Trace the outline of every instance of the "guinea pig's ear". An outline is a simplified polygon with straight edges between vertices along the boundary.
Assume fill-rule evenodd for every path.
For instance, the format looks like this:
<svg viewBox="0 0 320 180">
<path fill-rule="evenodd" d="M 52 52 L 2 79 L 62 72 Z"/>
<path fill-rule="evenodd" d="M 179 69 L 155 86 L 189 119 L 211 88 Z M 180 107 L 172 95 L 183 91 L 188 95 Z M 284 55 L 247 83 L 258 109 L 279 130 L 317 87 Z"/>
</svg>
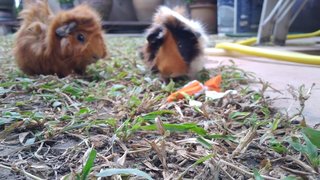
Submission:
<svg viewBox="0 0 320 180">
<path fill-rule="evenodd" d="M 194 32 L 194 34 L 196 37 L 197 38 L 201 37 L 201 33 L 199 32 Z"/>
<path fill-rule="evenodd" d="M 73 21 L 69 23 L 64 25 L 57 28 L 55 32 L 57 33 L 55 34 L 61 38 L 65 37 L 71 33 L 75 28 L 77 25 L 77 23 Z"/>
<path fill-rule="evenodd" d="M 158 27 L 157 27 L 151 30 L 148 34 L 146 40 L 147 38 L 147 41 L 151 44 L 156 44 L 161 45 L 163 41 L 165 33 L 165 31 L 164 27 L 160 26 Z"/>
</svg>

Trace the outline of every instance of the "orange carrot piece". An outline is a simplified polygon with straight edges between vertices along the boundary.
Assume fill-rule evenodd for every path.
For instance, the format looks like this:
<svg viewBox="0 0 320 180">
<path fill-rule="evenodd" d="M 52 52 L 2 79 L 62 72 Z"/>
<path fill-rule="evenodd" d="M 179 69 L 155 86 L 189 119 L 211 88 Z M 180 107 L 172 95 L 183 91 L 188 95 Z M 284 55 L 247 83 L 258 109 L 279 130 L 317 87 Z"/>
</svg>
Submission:
<svg viewBox="0 0 320 180">
<path fill-rule="evenodd" d="M 205 82 L 205 86 L 208 87 L 208 90 L 214 90 L 218 92 L 222 91 L 221 90 L 221 88 L 222 76 L 220 75 L 218 75 L 214 77 Z"/>
<path fill-rule="evenodd" d="M 195 81 L 191 82 L 181 89 L 171 94 L 167 99 L 168 102 L 172 102 L 172 101 L 184 98 L 183 92 L 184 93 L 185 93 L 191 96 L 197 94 L 195 93 L 199 93 L 202 89 L 203 91 L 203 85 L 198 81 Z"/>
<path fill-rule="evenodd" d="M 167 98 L 167 102 L 171 102 L 179 99 L 183 99 L 184 97 L 183 93 L 184 94 L 185 93 L 191 96 L 201 92 L 203 90 L 205 85 L 208 89 L 209 90 L 213 90 L 219 92 L 221 91 L 221 87 L 222 77 L 221 75 L 218 75 L 214 77 L 205 82 L 205 84 L 204 85 L 198 81 L 196 81 L 196 80 L 189 83 L 185 86 L 177 91 L 173 93 Z"/>
</svg>

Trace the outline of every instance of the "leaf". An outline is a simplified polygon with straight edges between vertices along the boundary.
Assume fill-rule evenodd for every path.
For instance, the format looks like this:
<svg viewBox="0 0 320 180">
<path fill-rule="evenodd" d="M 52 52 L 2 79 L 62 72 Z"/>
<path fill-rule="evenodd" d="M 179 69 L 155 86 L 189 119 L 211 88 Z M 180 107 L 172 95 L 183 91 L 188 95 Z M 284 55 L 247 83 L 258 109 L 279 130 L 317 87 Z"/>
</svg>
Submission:
<svg viewBox="0 0 320 180">
<path fill-rule="evenodd" d="M 303 137 L 305 141 L 305 144 L 302 144 L 299 138 L 295 137 L 290 137 L 292 138 L 288 140 L 289 144 L 296 150 L 306 155 L 309 160 L 314 168 L 318 168 L 316 167 L 320 166 L 320 158 L 318 154 L 318 150 L 316 146 L 311 143 L 311 142 L 306 135 L 303 134 Z"/>
<path fill-rule="evenodd" d="M 86 180 L 88 175 L 89 175 L 91 168 L 93 167 L 95 158 L 96 158 L 97 152 L 95 149 L 93 149 L 91 150 L 85 165 L 83 169 L 82 170 L 81 176 L 81 180 Z"/>
<path fill-rule="evenodd" d="M 128 74 L 128 72 L 123 71 L 119 73 L 118 72 L 117 79 L 121 79 L 120 80 L 125 78 Z"/>
<path fill-rule="evenodd" d="M 271 117 L 270 116 L 271 113 L 268 107 L 264 107 L 262 108 L 261 109 L 262 114 L 263 113 L 265 117 L 263 118 L 267 119 Z M 279 116 L 278 118 L 275 119 L 279 121 L 280 121 L 280 120 Z"/>
<path fill-rule="evenodd" d="M 21 107 L 26 105 L 26 103 L 22 101 L 18 101 L 14 104 L 18 107 Z"/>
<path fill-rule="evenodd" d="M 143 177 L 149 180 L 154 180 L 151 177 L 151 176 L 144 172 L 137 169 L 103 169 L 105 170 L 101 170 L 98 174 L 95 175 L 98 177 L 106 177 L 114 175 L 123 174 L 129 174 L 138 176 Z"/>
<path fill-rule="evenodd" d="M 308 157 L 311 162 L 312 165 L 315 169 L 319 167 L 320 165 L 320 158 L 318 154 L 318 150 L 316 146 L 313 144 L 312 143 L 309 139 L 305 134 L 303 134 L 303 138 L 304 138 L 306 145 L 306 149 L 305 147 L 306 153 Z"/>
<path fill-rule="evenodd" d="M 109 125 L 113 127 L 116 127 L 117 121 L 116 119 L 112 118 L 108 119 L 102 120 L 95 120 L 91 122 L 91 124 L 98 125 L 105 124 Z"/>
<path fill-rule="evenodd" d="M 173 92 L 175 88 L 174 89 L 175 83 L 171 78 L 170 81 L 166 86 L 162 88 L 165 92 Z"/>
<path fill-rule="evenodd" d="M 66 86 L 62 88 L 64 93 L 71 94 L 73 96 L 78 98 L 79 97 L 83 94 L 83 93 L 82 89 L 75 87 L 74 87 L 70 85 L 66 85 Z"/>
<path fill-rule="evenodd" d="M 85 127 L 86 127 L 91 124 L 88 123 L 82 123 L 78 124 L 73 124 L 69 126 L 66 126 L 60 131 L 65 132 L 75 129 L 79 129 Z"/>
<path fill-rule="evenodd" d="M 164 124 L 165 129 L 173 132 L 175 131 L 179 131 L 183 132 L 187 131 L 191 131 L 198 134 L 198 135 L 202 135 L 203 136 L 207 134 L 207 131 L 200 127 L 195 124 L 191 123 L 187 123 L 183 124 Z"/>
<path fill-rule="evenodd" d="M 289 144 L 296 150 L 300 152 L 305 153 L 304 147 L 303 146 L 299 138 L 295 137 L 290 137 L 292 138 L 288 140 Z"/>
<path fill-rule="evenodd" d="M 52 81 L 50 82 L 48 82 L 40 86 L 42 88 L 40 89 L 45 89 L 52 90 L 59 87 L 58 83 L 57 85 L 56 82 Z"/>
<path fill-rule="evenodd" d="M 77 115 L 81 115 L 90 113 L 90 109 L 86 107 L 85 108 L 81 108 L 77 114 Z"/>
<path fill-rule="evenodd" d="M 231 114 L 230 112 L 229 118 L 233 120 L 239 120 L 244 119 L 250 115 L 250 112 L 232 112 Z"/>
<path fill-rule="evenodd" d="M 147 121 L 151 121 L 149 120 L 153 121 L 156 117 L 161 116 L 168 114 L 174 114 L 174 111 L 168 110 L 157 110 L 159 111 L 154 111 L 140 117 Z"/>
<path fill-rule="evenodd" d="M 209 155 L 202 157 L 196 161 L 193 165 L 193 167 L 196 165 L 200 164 L 212 158 L 213 156 L 214 158 L 214 154 L 209 154 Z"/>
<path fill-rule="evenodd" d="M 72 118 L 72 117 L 68 115 L 63 115 L 65 116 L 62 116 L 59 120 L 65 121 L 66 120 L 71 120 Z"/>
<path fill-rule="evenodd" d="M 14 112 L 3 112 L 2 115 L 2 117 L 0 117 L 0 126 L 5 124 L 9 124 L 13 122 L 12 121 L 18 120 L 22 119 L 22 117 L 20 113 Z"/>
<path fill-rule="evenodd" d="M 207 139 L 206 141 L 203 137 L 197 137 L 197 141 L 203 146 L 208 149 L 212 149 L 212 145 L 208 142 L 207 143 Z"/>
<path fill-rule="evenodd" d="M 6 82 L 4 83 L 0 83 L 0 87 L 5 87 L 3 88 L 9 87 L 13 85 L 18 84 L 17 82 Z"/>
<path fill-rule="evenodd" d="M 275 131 L 278 127 L 279 123 L 281 122 L 281 118 L 277 117 L 277 119 L 276 117 L 272 123 L 272 131 Z"/>
<path fill-rule="evenodd" d="M 88 95 L 84 100 L 88 102 L 93 102 L 97 100 L 97 99 L 94 95 L 90 94 L 92 95 Z"/>
<path fill-rule="evenodd" d="M 0 96 L 1 96 L 11 91 L 10 89 L 5 89 L 2 87 L 0 87 Z"/>
<path fill-rule="evenodd" d="M 278 153 L 283 154 L 289 151 L 287 149 L 284 145 L 281 145 L 283 144 L 275 139 L 271 139 L 269 143 L 271 147 L 274 151 Z"/>
<path fill-rule="evenodd" d="M 203 136 L 207 135 L 207 131 L 193 123 L 177 124 L 171 124 L 165 123 L 163 124 L 165 129 L 170 131 L 171 132 L 186 132 L 190 131 L 202 136 Z M 157 130 L 157 128 L 155 124 L 147 126 L 141 126 L 141 129 L 145 130 L 149 130 L 152 131 Z"/>
<path fill-rule="evenodd" d="M 253 170 L 255 180 L 264 180 L 264 178 L 260 175 L 259 171 L 255 168 Z"/>
<path fill-rule="evenodd" d="M 0 126 L 6 124 L 10 124 L 11 122 L 15 120 L 16 119 L 6 118 L 0 118 Z"/>
<path fill-rule="evenodd" d="M 127 87 L 121 84 L 116 84 L 111 87 L 111 91 L 118 91 L 126 88 Z"/>
<path fill-rule="evenodd" d="M 312 143 L 313 144 L 316 146 L 318 147 L 316 148 L 320 148 L 320 131 L 314 129 L 312 128 L 306 127 L 302 129 L 302 131 L 309 139 Z"/>
<path fill-rule="evenodd" d="M 209 154 L 209 155 L 202 157 L 199 159 L 194 163 L 183 171 L 179 176 L 177 179 L 183 179 L 183 177 L 190 169 L 191 168 L 192 168 L 212 158 L 213 156 L 214 158 L 214 154 Z"/>
<path fill-rule="evenodd" d="M 258 93 L 256 93 L 251 96 L 252 100 L 257 101 L 261 99 L 262 97 L 262 95 Z"/>
<path fill-rule="evenodd" d="M 141 104 L 141 100 L 136 96 L 131 96 L 128 102 L 129 107 L 133 108 L 131 107 L 137 107 Z"/>
<path fill-rule="evenodd" d="M 29 78 L 16 78 L 17 81 L 24 83 L 31 83 L 35 80 L 33 80 Z"/>
<path fill-rule="evenodd" d="M 45 117 L 43 113 L 41 112 L 36 112 L 34 113 L 30 116 L 30 117 L 35 120 L 38 120 L 46 118 Z"/>
<path fill-rule="evenodd" d="M 22 118 L 20 114 L 21 113 L 13 112 L 4 112 L 3 115 L 3 117 L 8 118 L 17 119 L 21 119 Z"/>
<path fill-rule="evenodd" d="M 36 139 L 34 136 L 33 138 L 31 138 L 27 139 L 24 145 L 31 145 L 35 143 Z"/>
<path fill-rule="evenodd" d="M 283 180 L 298 180 L 298 178 L 294 176 L 289 176 L 282 179 Z"/>
<path fill-rule="evenodd" d="M 108 93 L 109 94 L 112 96 L 118 96 L 123 95 L 121 94 L 123 93 L 119 92 L 127 87 L 121 84 L 116 84 L 114 85 L 113 85 L 110 89 Z"/>
</svg>

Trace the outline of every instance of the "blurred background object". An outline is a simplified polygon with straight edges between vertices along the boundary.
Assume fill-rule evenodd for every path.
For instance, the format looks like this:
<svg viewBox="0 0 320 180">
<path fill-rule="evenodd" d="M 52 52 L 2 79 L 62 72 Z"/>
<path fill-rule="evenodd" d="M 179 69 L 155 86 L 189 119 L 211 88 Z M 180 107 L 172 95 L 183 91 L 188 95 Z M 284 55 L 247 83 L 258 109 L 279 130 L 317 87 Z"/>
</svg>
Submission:
<svg viewBox="0 0 320 180">
<path fill-rule="evenodd" d="M 190 10 L 190 17 L 193 19 L 200 21 L 206 29 L 207 33 L 214 34 L 217 32 L 217 1 L 215 0 L 185 0 Z"/>
<path fill-rule="evenodd" d="M 87 3 L 99 11 L 103 19 L 103 26 L 107 32 L 118 33 L 142 33 L 150 25 L 152 17 L 156 10 L 161 5 L 165 5 L 173 8 L 177 6 L 181 6 L 186 8 L 188 17 L 194 19 L 199 20 L 205 27 L 209 34 L 225 34 L 235 36 L 256 36 L 258 29 L 264 0 L 48 0 L 50 7 L 55 13 L 63 9 L 67 9 L 82 3 Z M 296 33 L 312 32 L 320 28 L 320 4 L 318 0 L 308 0 L 305 6 L 290 26 L 289 32 Z M 24 6 L 19 4 L 21 0 L 0 0 L 0 33 L 5 34 L 13 32 L 18 24 L 17 18 L 17 12 Z M 304 0 L 297 0 L 293 8 L 293 12 L 297 11 Z"/>
<path fill-rule="evenodd" d="M 294 21 L 290 27 L 290 32 L 299 33 L 301 33 L 312 32 L 320 29 L 320 1 L 318 0 L 307 0 L 307 3 Z M 293 8 L 294 13 L 299 7 L 299 5 L 304 1 L 302 0 L 298 0 L 298 1 Z"/>
<path fill-rule="evenodd" d="M 114 0 L 79 0 L 80 3 L 85 3 L 89 5 L 98 11 L 104 21 L 109 20 L 109 17 L 111 12 L 113 1 Z"/>
<path fill-rule="evenodd" d="M 132 0 L 134 9 L 135 9 L 136 15 L 138 20 L 141 21 L 146 21 L 151 22 L 153 15 L 156 11 L 156 10 L 159 6 L 163 4 L 163 0 L 147 0 L 149 1 L 143 0 Z"/>
<path fill-rule="evenodd" d="M 60 6 L 60 8 L 66 10 L 66 9 L 70 9 L 74 7 L 74 0 L 59 0 Z"/>
<path fill-rule="evenodd" d="M 258 29 L 260 18 L 263 2 L 263 0 L 218 0 L 217 4 L 218 10 L 218 33 L 222 34 L 235 33 L 256 33 Z"/>
<path fill-rule="evenodd" d="M 16 16 L 16 10 L 15 1 L 13 0 L 1 0 L 0 3 L 0 21 L 11 21 L 15 20 Z M 12 32 L 13 31 L 12 27 L 0 24 L 0 35 L 4 35 Z"/>
</svg>

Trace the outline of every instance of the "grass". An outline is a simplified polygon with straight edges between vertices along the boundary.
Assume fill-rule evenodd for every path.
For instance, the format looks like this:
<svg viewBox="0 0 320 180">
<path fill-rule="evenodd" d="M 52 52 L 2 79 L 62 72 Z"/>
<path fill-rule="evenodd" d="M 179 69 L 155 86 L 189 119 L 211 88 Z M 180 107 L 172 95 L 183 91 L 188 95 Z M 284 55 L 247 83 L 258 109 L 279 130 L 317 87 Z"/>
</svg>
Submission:
<svg viewBox="0 0 320 180">
<path fill-rule="evenodd" d="M 240 69 L 233 65 L 217 67 L 204 73 L 204 78 L 218 74 L 223 74 L 223 90 L 237 90 L 236 94 L 230 93 L 219 99 L 211 100 L 203 95 L 196 98 L 192 97 L 172 103 L 167 103 L 166 98 L 170 93 L 183 85 L 186 81 L 165 84 L 155 75 L 150 74 L 141 61 L 138 55 L 138 47 L 145 41 L 141 38 L 115 37 L 107 37 L 110 57 L 90 66 L 85 76 L 73 76 L 60 79 L 55 76 L 26 76 L 17 69 L 11 53 L 13 36 L 0 37 L 0 58 L 1 63 L 0 80 L 0 170 L 0 177 L 16 179 L 26 177 L 33 179 L 96 179 L 100 177 L 126 178 L 135 176 L 146 179 L 204 179 L 209 177 L 221 179 L 318 179 L 320 163 L 319 148 L 319 130 L 307 126 L 304 122 L 296 123 L 295 119 L 303 117 L 304 102 L 309 98 L 310 89 L 303 87 L 295 91 L 297 99 L 301 102 L 301 111 L 293 116 L 282 114 L 272 107 L 272 99 L 265 97 L 265 91 L 270 88 L 269 84 L 258 80 L 251 74 Z M 260 90 L 255 91 L 250 88 L 252 83 L 261 84 Z"/>
</svg>

